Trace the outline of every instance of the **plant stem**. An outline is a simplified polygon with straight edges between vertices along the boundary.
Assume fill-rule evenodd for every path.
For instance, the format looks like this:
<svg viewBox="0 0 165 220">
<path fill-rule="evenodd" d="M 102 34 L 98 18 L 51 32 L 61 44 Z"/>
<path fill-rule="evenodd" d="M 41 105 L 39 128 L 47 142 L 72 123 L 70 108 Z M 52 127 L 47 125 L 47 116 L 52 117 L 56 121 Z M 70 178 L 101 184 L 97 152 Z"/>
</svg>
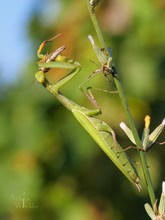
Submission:
<svg viewBox="0 0 165 220">
<path fill-rule="evenodd" d="M 90 16 L 95 30 L 101 45 L 101 46 L 107 50 L 106 44 L 103 37 L 99 24 L 96 16 L 94 11 L 91 10 L 91 7 L 89 1 L 90 0 L 86 0 L 87 5 Z"/>
<path fill-rule="evenodd" d="M 129 108 L 127 100 L 123 90 L 122 85 L 119 79 L 118 78 L 114 78 L 114 81 L 118 90 L 122 105 L 126 114 L 127 118 L 130 128 L 132 131 L 137 147 L 139 150 L 139 154 L 142 166 L 143 172 L 145 179 L 148 191 L 152 206 L 153 206 L 156 200 L 155 194 L 154 192 L 152 183 L 148 167 L 146 157 L 146 153 L 140 150 L 143 149 L 142 143 L 140 139 L 136 128 L 130 111 Z M 86 0 L 87 5 L 91 19 L 98 37 L 100 42 L 101 47 L 107 49 L 102 33 L 96 17 L 95 11 L 93 10 L 92 12 L 91 7 L 89 1 L 90 0 Z M 117 70 L 116 73 L 117 75 Z"/>
<path fill-rule="evenodd" d="M 142 143 L 140 139 L 136 128 L 130 111 L 129 108 L 127 100 L 123 90 L 121 82 L 117 79 L 115 78 L 114 80 L 119 93 L 120 98 L 122 103 L 122 105 L 126 114 L 127 118 L 130 128 L 132 131 L 136 144 L 136 145 L 139 150 L 139 154 L 142 166 L 143 172 L 145 179 L 148 191 L 152 205 L 154 205 L 154 204 L 156 200 L 155 194 L 154 192 L 152 183 L 148 167 L 146 157 L 146 152 L 145 152 L 140 149 L 143 149 Z"/>
</svg>

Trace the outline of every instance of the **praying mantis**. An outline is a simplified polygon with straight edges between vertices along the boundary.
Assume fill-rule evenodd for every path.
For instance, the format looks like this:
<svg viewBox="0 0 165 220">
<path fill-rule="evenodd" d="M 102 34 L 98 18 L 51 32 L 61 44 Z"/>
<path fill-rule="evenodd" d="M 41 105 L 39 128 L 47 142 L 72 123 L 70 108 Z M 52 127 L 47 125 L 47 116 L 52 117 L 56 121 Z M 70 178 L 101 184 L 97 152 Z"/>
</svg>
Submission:
<svg viewBox="0 0 165 220">
<path fill-rule="evenodd" d="M 79 105 L 66 97 L 59 91 L 59 89 L 77 75 L 81 68 L 79 63 L 61 55 L 62 52 L 65 48 L 65 46 L 58 48 L 55 52 L 45 55 L 41 53 L 45 45 L 55 39 L 58 35 L 57 36 L 49 40 L 44 41 L 40 46 L 37 53 L 38 57 L 41 60 L 38 62 L 39 70 L 35 75 L 36 80 L 41 84 L 61 103 L 70 111 L 71 111 L 74 116 L 77 120 L 91 136 L 112 161 L 127 178 L 130 182 L 134 183 L 140 192 L 141 187 L 140 184 L 140 179 L 136 170 L 130 159 L 127 154 L 123 150 L 123 149 L 119 144 L 116 139 L 115 134 L 111 127 L 103 121 L 96 117 L 101 113 L 101 108 L 89 109 Z M 46 72 L 48 72 L 50 68 L 64 68 L 70 70 L 67 75 L 54 84 L 52 84 L 47 80 L 46 76 Z M 94 97 L 89 98 L 90 94 L 86 96 L 91 100 Z"/>
</svg>

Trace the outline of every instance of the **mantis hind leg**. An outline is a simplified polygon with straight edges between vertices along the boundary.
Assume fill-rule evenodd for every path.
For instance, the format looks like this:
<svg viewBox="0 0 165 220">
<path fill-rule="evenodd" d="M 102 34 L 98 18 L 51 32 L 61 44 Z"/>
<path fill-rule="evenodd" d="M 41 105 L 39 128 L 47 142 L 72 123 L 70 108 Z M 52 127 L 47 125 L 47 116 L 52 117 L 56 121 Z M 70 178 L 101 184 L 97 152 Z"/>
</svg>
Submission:
<svg viewBox="0 0 165 220">
<path fill-rule="evenodd" d="M 111 94 L 115 94 L 119 92 L 117 90 L 113 91 L 111 91 L 99 88 L 92 87 L 90 86 L 85 89 L 84 90 L 83 85 L 89 81 L 93 78 L 100 73 L 101 70 L 97 70 L 93 72 L 84 82 L 79 85 L 79 88 L 82 92 L 87 98 L 96 108 L 100 109 L 100 113 L 101 111 L 101 109 L 94 96 L 91 91 L 91 90 L 95 90 L 105 92 Z"/>
</svg>

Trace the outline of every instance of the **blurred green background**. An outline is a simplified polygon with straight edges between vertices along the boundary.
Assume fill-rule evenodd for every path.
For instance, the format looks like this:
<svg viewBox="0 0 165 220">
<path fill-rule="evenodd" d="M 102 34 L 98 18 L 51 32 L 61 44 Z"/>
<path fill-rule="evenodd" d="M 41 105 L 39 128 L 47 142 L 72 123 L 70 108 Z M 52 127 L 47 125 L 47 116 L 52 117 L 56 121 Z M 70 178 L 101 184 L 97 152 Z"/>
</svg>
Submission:
<svg viewBox="0 0 165 220">
<path fill-rule="evenodd" d="M 147 219 L 143 206 L 149 200 L 144 184 L 141 194 L 135 189 L 116 168 L 69 112 L 41 86 L 35 82 L 31 84 L 34 79 L 34 75 L 37 70 L 37 61 L 36 52 L 38 47 L 43 40 L 48 39 L 59 33 L 63 34 L 44 51 L 53 50 L 63 45 L 68 46 L 63 54 L 81 63 L 82 70 L 73 81 L 68 83 L 62 90 L 66 96 L 84 106 L 92 108 L 89 102 L 79 90 L 78 85 L 97 67 L 89 61 L 97 61 L 87 36 L 91 34 L 97 43 L 97 39 L 84 1 L 70 0 L 39 0 L 29 10 L 28 21 L 24 29 L 26 37 L 29 43 L 29 48 L 27 54 L 20 57 L 21 72 L 8 83 L 1 79 L 0 86 L 0 211 L 0 220 L 52 219 L 59 220 L 100 220 Z M 165 63 L 165 0 L 150 1 L 152 0 L 140 1 L 104 0 L 97 10 L 98 17 L 107 43 L 113 50 L 113 56 L 125 90 L 136 125 L 141 136 L 144 125 L 144 118 L 147 113 L 151 116 L 151 131 L 163 120 L 165 105 L 165 79 L 164 75 Z M 119 123 L 126 120 L 118 96 L 96 91 L 94 94 L 103 111 L 102 119 L 111 125 L 117 134 L 117 139 L 124 148 L 131 144 L 119 127 Z M 147 155 L 156 193 L 158 199 L 161 191 L 161 183 L 164 179 L 165 173 L 165 151 L 163 146 L 156 145 Z M 100 75 L 88 84 L 94 87 L 111 90 L 113 86 Z M 10 62 L 13 56 L 18 56 L 17 51 L 12 51 L 7 42 L 8 36 L 6 36 L 6 42 L 2 42 L 8 52 L 6 68 L 10 68 Z M 65 72 L 56 70 L 49 72 L 47 76 L 52 83 L 58 78 L 64 76 Z M 127 153 L 135 160 L 140 162 L 136 151 L 131 150 Z M 19 7 L 19 0 L 13 2 L 15 8 Z M 10 20 L 10 13 L 6 12 L 6 18 Z M 159 141 L 165 140 L 162 134 Z M 10 37 L 12 42 L 12 29 Z M 141 166 L 137 165 L 139 171 Z M 5 56 L 2 52 L 1 57 Z"/>
</svg>

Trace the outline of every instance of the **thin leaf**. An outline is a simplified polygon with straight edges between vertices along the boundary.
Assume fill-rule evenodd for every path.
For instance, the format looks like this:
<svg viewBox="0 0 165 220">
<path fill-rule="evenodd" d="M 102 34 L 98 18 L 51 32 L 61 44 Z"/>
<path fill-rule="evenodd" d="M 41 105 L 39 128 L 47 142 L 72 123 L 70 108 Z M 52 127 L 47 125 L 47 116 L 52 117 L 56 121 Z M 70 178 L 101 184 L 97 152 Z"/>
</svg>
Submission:
<svg viewBox="0 0 165 220">
<path fill-rule="evenodd" d="M 147 213 L 150 217 L 152 220 L 155 220 L 156 219 L 155 214 L 153 210 L 149 204 L 147 202 L 144 206 Z"/>
<path fill-rule="evenodd" d="M 120 125 L 120 126 L 124 131 L 128 137 L 131 141 L 133 143 L 136 145 L 135 139 L 134 139 L 132 131 L 127 127 L 125 123 L 121 122 Z"/>
</svg>

